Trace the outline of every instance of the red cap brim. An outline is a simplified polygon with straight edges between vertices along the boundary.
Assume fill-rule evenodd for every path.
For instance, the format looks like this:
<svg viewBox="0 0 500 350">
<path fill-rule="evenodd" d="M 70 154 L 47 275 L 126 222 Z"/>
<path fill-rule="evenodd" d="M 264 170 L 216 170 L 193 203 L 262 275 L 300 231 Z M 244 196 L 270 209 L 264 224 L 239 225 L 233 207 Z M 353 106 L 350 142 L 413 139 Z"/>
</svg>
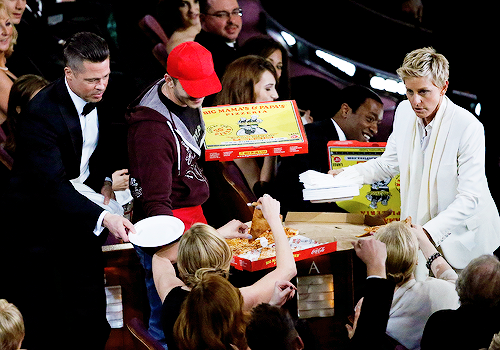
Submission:
<svg viewBox="0 0 500 350">
<path fill-rule="evenodd" d="M 215 72 L 207 78 L 196 80 L 178 79 L 186 93 L 190 96 L 194 98 L 200 98 L 208 96 L 219 92 L 222 88 L 220 81 Z"/>
</svg>

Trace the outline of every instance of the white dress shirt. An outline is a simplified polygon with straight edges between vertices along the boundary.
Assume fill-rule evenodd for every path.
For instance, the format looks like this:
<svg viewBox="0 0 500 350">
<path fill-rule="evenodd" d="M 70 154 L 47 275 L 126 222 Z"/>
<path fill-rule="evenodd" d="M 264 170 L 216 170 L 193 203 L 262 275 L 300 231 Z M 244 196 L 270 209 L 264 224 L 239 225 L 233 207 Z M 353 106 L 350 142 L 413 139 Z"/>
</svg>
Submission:
<svg viewBox="0 0 500 350">
<path fill-rule="evenodd" d="M 338 134 L 339 140 L 340 141 L 345 141 L 347 140 L 345 135 L 343 131 L 333 118 L 331 118 L 332 121 Z"/>
<path fill-rule="evenodd" d="M 99 136 L 97 108 L 94 108 L 88 115 L 84 116 L 82 115 L 83 109 L 87 102 L 80 97 L 71 90 L 65 78 L 65 83 L 70 96 L 78 113 L 81 127 L 83 140 L 82 151 L 80 166 L 80 176 L 69 181 L 73 184 L 83 184 L 90 174 L 89 169 L 89 160 L 97 146 Z M 98 235 L 102 232 L 104 228 L 102 224 L 104 217 L 108 212 L 104 210 L 99 217 L 93 232 Z"/>
</svg>

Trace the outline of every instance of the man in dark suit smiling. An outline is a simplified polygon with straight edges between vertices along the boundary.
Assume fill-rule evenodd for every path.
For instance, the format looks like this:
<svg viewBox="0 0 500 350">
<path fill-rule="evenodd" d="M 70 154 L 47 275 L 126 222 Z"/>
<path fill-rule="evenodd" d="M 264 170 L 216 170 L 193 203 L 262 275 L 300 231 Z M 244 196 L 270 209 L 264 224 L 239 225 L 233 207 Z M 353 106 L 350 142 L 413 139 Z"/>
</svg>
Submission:
<svg viewBox="0 0 500 350">
<path fill-rule="evenodd" d="M 19 121 L 16 160 L 4 209 L 6 228 L 1 235 L 5 242 L 1 255 L 16 262 L 0 290 L 13 303 L 21 310 L 26 324 L 26 337 L 23 347 L 34 349 L 60 348 L 103 349 L 109 334 L 109 326 L 106 321 L 103 270 L 101 246 L 107 235 L 106 227 L 115 237 L 128 241 L 128 232 L 135 232 L 133 225 L 120 215 L 111 213 L 78 192 L 74 187 L 86 185 L 104 196 L 104 204 L 108 203 L 113 194 L 109 180 L 113 169 L 109 150 L 104 143 L 109 135 L 109 117 L 101 106 L 94 104 L 100 102 L 107 87 L 110 71 L 109 50 L 105 41 L 95 34 L 85 32 L 76 34 L 68 40 L 64 50 L 65 75 L 38 93 L 33 99 Z"/>
</svg>

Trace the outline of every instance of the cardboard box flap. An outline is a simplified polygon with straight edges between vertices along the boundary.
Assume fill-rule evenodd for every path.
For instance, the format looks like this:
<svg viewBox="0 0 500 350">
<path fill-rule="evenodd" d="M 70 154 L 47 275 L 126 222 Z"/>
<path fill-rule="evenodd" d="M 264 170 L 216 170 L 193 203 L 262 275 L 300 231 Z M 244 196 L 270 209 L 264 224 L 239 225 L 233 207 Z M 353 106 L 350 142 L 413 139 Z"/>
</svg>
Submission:
<svg viewBox="0 0 500 350">
<path fill-rule="evenodd" d="M 364 215 L 357 213 L 346 213 L 324 212 L 289 212 L 286 217 L 285 221 L 285 225 L 296 222 L 325 223 L 347 223 L 360 225 L 364 224 Z"/>
<path fill-rule="evenodd" d="M 364 215 L 355 213 L 342 213 L 320 212 L 289 212 L 286 217 L 285 225 L 294 229 L 299 229 L 299 234 L 313 239 L 319 242 L 338 242 L 337 250 L 346 250 L 352 248 L 351 241 L 357 240 L 356 236 L 365 232 Z"/>
</svg>

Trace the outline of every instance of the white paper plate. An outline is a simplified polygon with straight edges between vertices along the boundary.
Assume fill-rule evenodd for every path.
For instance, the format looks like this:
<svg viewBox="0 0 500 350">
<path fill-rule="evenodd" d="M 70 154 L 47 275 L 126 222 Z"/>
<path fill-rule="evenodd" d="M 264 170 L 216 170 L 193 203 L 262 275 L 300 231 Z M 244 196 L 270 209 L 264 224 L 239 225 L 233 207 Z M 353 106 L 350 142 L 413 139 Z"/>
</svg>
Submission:
<svg viewBox="0 0 500 350">
<path fill-rule="evenodd" d="M 183 222 L 179 219 L 173 216 L 163 215 L 158 215 L 141 220 L 134 225 L 137 233 L 136 234 L 130 233 L 129 236 L 130 242 L 141 247 L 159 247 L 170 243 L 176 240 L 183 234 L 185 227 Z"/>
</svg>

